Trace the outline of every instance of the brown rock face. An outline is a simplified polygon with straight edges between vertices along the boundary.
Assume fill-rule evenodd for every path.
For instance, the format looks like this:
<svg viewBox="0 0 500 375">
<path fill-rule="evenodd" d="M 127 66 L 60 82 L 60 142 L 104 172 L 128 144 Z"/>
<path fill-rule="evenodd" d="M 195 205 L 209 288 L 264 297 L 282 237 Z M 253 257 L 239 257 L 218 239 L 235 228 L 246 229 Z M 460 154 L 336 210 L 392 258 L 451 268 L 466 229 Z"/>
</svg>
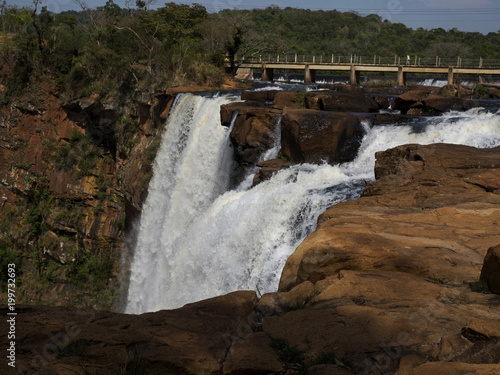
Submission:
<svg viewBox="0 0 500 375">
<path fill-rule="evenodd" d="M 397 147 L 377 154 L 377 181 L 366 188 L 363 198 L 333 206 L 320 217 L 318 229 L 301 244 L 288 260 L 283 271 L 279 292 L 265 294 L 259 300 L 253 292 L 237 292 L 184 306 L 180 309 L 143 314 L 138 316 L 60 308 L 18 306 L 16 339 L 17 365 L 21 373 L 59 374 L 78 373 L 84 368 L 90 373 L 116 373 L 137 365 L 153 374 L 255 374 L 286 373 L 360 375 L 373 374 L 396 375 L 459 374 L 496 375 L 500 369 L 500 295 L 475 292 L 469 283 L 478 281 L 480 268 L 487 249 L 499 243 L 498 224 L 500 220 L 500 149 L 480 150 L 464 146 L 438 144 L 429 146 L 411 145 Z M 0 335 L 0 346 L 8 348 L 7 335 Z M 7 362 L 1 361 L 0 372 L 8 374 Z"/>
<path fill-rule="evenodd" d="M 352 93 L 319 92 L 311 92 L 306 94 L 305 99 L 306 107 L 312 109 L 329 111 L 348 112 L 373 112 L 378 111 L 380 107 L 376 100 L 368 96 Z"/>
<path fill-rule="evenodd" d="M 497 243 L 500 237 L 494 230 L 495 220 L 500 219 L 499 196 L 500 156 L 496 150 L 478 149 L 465 146 L 438 144 L 426 146 L 414 145 L 401 146 L 378 154 L 375 169 L 377 181 L 366 189 L 361 199 L 340 204 L 326 211 L 319 219 L 319 228 L 303 242 L 288 260 L 282 275 L 280 289 L 285 290 L 305 280 L 315 281 L 337 273 L 342 269 L 399 271 L 465 282 L 477 281 L 479 269 L 486 249 Z"/>
<path fill-rule="evenodd" d="M 288 158 L 296 162 L 318 163 L 327 162 L 332 164 L 351 160 L 356 156 L 364 131 L 358 118 L 349 114 L 325 112 L 313 110 L 286 109 L 283 113 L 281 142 L 282 146 L 282 153 Z"/>
<path fill-rule="evenodd" d="M 72 304 L 110 308 L 112 293 L 104 290 L 111 280 L 115 289 L 119 255 L 124 245 L 125 228 L 131 223 L 132 213 L 139 211 L 146 193 L 151 170 L 146 153 L 153 137 L 162 130 L 158 123 L 165 121 L 162 117 L 172 98 L 167 95 L 145 95 L 144 101 L 128 99 L 127 105 L 122 105 L 112 97 L 104 99 L 94 95 L 88 97 L 63 101 L 51 80 L 42 80 L 18 97 L 11 97 L 12 105 L 0 107 L 0 240 L 6 239 L 5 245 L 22 260 L 23 268 L 18 295 L 18 303 L 40 301 L 45 303 Z M 102 286 L 89 282 L 97 290 L 89 291 L 88 286 L 77 286 L 75 267 L 84 267 L 90 260 L 106 269 L 102 276 Z M 95 295 L 109 292 L 106 300 Z"/>
<path fill-rule="evenodd" d="M 400 110 L 402 114 L 423 115 L 427 115 L 438 114 L 452 110 L 457 110 L 462 111 L 470 109 L 478 105 L 474 101 L 456 97 L 444 97 L 439 95 L 433 94 L 428 90 L 414 90 L 401 95 L 395 99 L 392 105 L 392 109 L 396 110 Z"/>
<path fill-rule="evenodd" d="M 275 143 L 276 133 L 280 111 L 268 107 L 262 103 L 256 102 L 249 102 L 245 103 L 232 103 L 221 106 L 221 121 L 224 126 L 229 126 L 235 112 L 237 112 L 235 123 L 230 135 L 231 140 L 237 149 L 236 158 L 243 165 L 252 165 L 256 163 L 258 158 L 262 152 L 273 147 Z"/>
<path fill-rule="evenodd" d="M 259 322 L 252 309 L 256 298 L 255 292 L 237 292 L 228 295 L 188 305 L 180 309 L 133 316 L 115 313 L 44 307 L 19 307 L 18 313 L 19 320 L 16 332 L 17 347 L 16 366 L 20 372 L 33 371 L 40 374 L 65 374 L 74 371 L 79 374 L 83 365 L 90 373 L 101 372 L 118 373 L 121 369 L 133 366 L 146 366 L 149 374 L 159 374 L 172 372 L 176 374 L 221 374 L 221 368 L 228 374 L 252 374 L 251 370 L 262 368 L 281 370 L 280 364 L 275 353 L 269 350 L 263 355 L 259 355 L 270 338 L 263 334 L 253 335 L 254 325 Z M 10 374 L 6 361 L 1 361 L 0 368 L 1 374 Z M 69 347 L 74 349 L 66 355 L 58 355 L 56 350 Z M 248 343 L 253 349 L 243 350 L 237 345 L 241 341 Z M 0 340 L 2 347 L 8 348 L 6 334 Z"/>
<path fill-rule="evenodd" d="M 271 159 L 273 160 L 264 161 L 257 164 L 260 168 L 259 172 L 255 174 L 253 181 L 254 186 L 262 182 L 271 178 L 271 176 L 280 170 L 290 167 L 292 163 L 285 161 L 281 159 Z"/>
<path fill-rule="evenodd" d="M 229 351 L 223 366 L 223 375 L 265 375 L 271 372 L 276 373 L 284 370 L 284 365 L 279 359 L 276 353 L 270 350 L 271 339 L 265 332 L 257 332 L 250 335 L 242 340 L 235 343 Z"/>
<path fill-rule="evenodd" d="M 494 293 L 500 294 L 500 245 L 489 248 L 484 261 L 480 277 L 481 281 L 486 282 L 490 290 Z"/>
<path fill-rule="evenodd" d="M 263 101 L 261 102 L 273 101 L 276 95 L 279 91 L 277 90 L 264 90 L 262 91 L 243 91 L 241 95 L 241 100 L 250 101 Z"/>
<path fill-rule="evenodd" d="M 273 104 L 274 108 L 282 110 L 285 108 L 294 108 L 298 109 L 299 108 L 304 107 L 305 103 L 303 101 L 303 93 L 291 92 L 278 92 L 275 96 Z"/>
</svg>

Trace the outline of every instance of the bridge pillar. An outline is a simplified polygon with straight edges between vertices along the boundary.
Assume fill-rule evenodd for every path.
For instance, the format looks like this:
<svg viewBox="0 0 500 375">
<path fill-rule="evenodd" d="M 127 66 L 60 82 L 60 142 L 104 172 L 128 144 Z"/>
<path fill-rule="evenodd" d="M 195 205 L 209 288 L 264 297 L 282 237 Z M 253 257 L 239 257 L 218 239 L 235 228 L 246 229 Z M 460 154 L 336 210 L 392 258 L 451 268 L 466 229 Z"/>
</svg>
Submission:
<svg viewBox="0 0 500 375">
<path fill-rule="evenodd" d="M 406 86 L 406 77 L 407 73 L 403 71 L 403 67 L 401 66 L 398 67 L 397 81 L 397 85 L 400 86 Z"/>
<path fill-rule="evenodd" d="M 356 71 L 354 64 L 351 65 L 350 78 L 350 84 L 355 85 L 359 85 L 360 83 L 360 71 Z"/>
<path fill-rule="evenodd" d="M 309 68 L 309 65 L 306 65 L 305 70 L 304 84 L 305 83 L 315 83 L 315 79 L 316 71 Z"/>
<path fill-rule="evenodd" d="M 448 85 L 453 85 L 454 83 L 454 71 L 453 67 L 449 67 L 448 76 Z"/>
<path fill-rule="evenodd" d="M 268 68 L 264 67 L 262 71 L 262 75 L 261 80 L 264 81 L 273 81 L 273 74 L 274 72 L 272 68 Z"/>
</svg>

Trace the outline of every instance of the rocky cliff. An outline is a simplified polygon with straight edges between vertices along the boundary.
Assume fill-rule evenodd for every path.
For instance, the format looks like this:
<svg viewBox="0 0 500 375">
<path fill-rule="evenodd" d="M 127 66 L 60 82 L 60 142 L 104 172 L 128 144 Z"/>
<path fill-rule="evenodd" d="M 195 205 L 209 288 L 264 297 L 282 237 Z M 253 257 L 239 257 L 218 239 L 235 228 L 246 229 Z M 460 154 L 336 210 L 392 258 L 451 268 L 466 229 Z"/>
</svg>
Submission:
<svg viewBox="0 0 500 375">
<path fill-rule="evenodd" d="M 283 271 L 279 292 L 266 294 L 259 298 L 254 292 L 237 292 L 188 305 L 177 310 L 156 312 L 135 316 L 65 308 L 20 306 L 18 312 L 17 363 L 21 373 L 60 374 L 87 373 L 114 373 L 133 368 L 147 369 L 150 374 L 170 373 L 181 374 L 409 374 L 496 374 L 500 372 L 500 296 L 491 293 L 494 281 L 480 277 L 487 249 L 500 243 L 497 229 L 500 218 L 500 149 L 483 150 L 464 146 L 437 144 L 428 146 L 408 145 L 378 153 L 376 167 L 377 181 L 367 187 L 362 198 L 333 206 L 320 217 L 318 229 L 306 239 L 289 259 Z M 8 344 L 2 335 L 2 347 Z"/>
<path fill-rule="evenodd" d="M 500 301 L 499 292 L 500 254 L 497 228 L 500 217 L 500 164 L 499 149 L 486 150 L 454 145 L 405 145 L 376 154 L 375 182 L 367 186 L 361 198 L 331 207 L 318 219 L 318 228 L 290 256 L 283 271 L 278 292 L 257 296 L 255 292 L 241 291 L 188 305 L 183 308 L 134 316 L 95 310 L 110 307 L 117 284 L 119 254 L 125 254 L 123 235 L 137 214 L 144 199 L 161 128 L 175 93 L 140 93 L 128 101 L 97 96 L 64 101 L 50 84 L 35 95 L 27 94 L 2 109 L 0 133 L 1 172 L 0 200 L 2 262 L 22 262 L 18 291 L 15 342 L 17 370 L 23 374 L 106 374 L 110 373 L 191 374 L 457 374 L 495 374 L 500 372 Z M 220 120 L 227 126 L 237 111 L 231 136 L 242 170 L 257 164 L 259 155 L 275 145 L 275 135 L 281 130 L 281 159 L 262 162 L 255 184 L 297 161 L 337 163 L 354 158 L 365 125 L 403 120 L 405 115 L 379 114 L 375 111 L 388 106 L 388 98 L 375 92 L 338 88 L 331 92 L 302 93 L 244 92 L 245 102 L 223 106 Z M 467 109 L 474 104 L 460 98 L 445 100 L 434 89 L 402 94 L 395 103 L 407 114 L 437 114 L 449 108 Z M 84 309 L 26 305 L 36 303 L 84 306 Z M 2 348 L 10 348 L 6 333 L 0 338 Z M 2 374 L 12 370 L 5 361 L 0 363 Z"/>
<path fill-rule="evenodd" d="M 138 92 L 129 97 L 94 96 L 81 98 L 63 98 L 55 85 L 47 80 L 18 97 L 12 98 L 9 104 L 1 107 L 0 118 L 0 242 L 2 254 L 2 263 L 15 261 L 22 266 L 18 278 L 18 302 L 70 305 L 104 308 L 111 308 L 119 287 L 117 279 L 120 259 L 126 252 L 124 248 L 124 234 L 140 210 L 152 172 L 151 164 L 160 140 L 160 133 L 173 97 L 165 93 Z"/>
</svg>

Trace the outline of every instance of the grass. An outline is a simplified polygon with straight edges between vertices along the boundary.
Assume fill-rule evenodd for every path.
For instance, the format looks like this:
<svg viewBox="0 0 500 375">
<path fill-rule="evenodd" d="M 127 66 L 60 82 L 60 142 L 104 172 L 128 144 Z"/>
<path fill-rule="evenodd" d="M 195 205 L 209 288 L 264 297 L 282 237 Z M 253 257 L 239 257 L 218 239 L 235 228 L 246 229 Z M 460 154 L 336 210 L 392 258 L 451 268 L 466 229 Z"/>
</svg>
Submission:
<svg viewBox="0 0 500 375">
<path fill-rule="evenodd" d="M 281 150 L 279 150 L 277 158 L 278 158 L 284 161 L 292 164 L 296 164 L 296 163 L 293 159 L 289 158 L 285 155 L 283 154 Z"/>
<path fill-rule="evenodd" d="M 99 157 L 96 153 L 96 149 L 93 146 L 91 140 L 84 134 L 73 128 L 70 136 L 69 143 L 57 146 L 45 142 L 44 149 L 52 155 L 52 162 L 57 169 L 69 172 L 77 170 L 77 177 L 80 178 L 92 175 L 99 161 Z"/>
<path fill-rule="evenodd" d="M 471 291 L 481 293 L 487 294 L 491 293 L 491 291 L 489 287 L 488 282 L 484 280 L 478 280 L 480 281 L 470 283 L 469 285 L 471 289 Z"/>
<path fill-rule="evenodd" d="M 432 276 L 428 276 L 426 280 L 435 284 L 440 284 L 445 285 L 449 284 L 449 280 L 442 278 L 438 278 L 433 274 Z"/>
<path fill-rule="evenodd" d="M 299 108 L 304 109 L 306 108 L 306 99 L 305 101 L 306 95 L 308 93 L 304 92 L 300 92 L 295 95 L 295 99 L 298 103 L 299 104 Z"/>
</svg>

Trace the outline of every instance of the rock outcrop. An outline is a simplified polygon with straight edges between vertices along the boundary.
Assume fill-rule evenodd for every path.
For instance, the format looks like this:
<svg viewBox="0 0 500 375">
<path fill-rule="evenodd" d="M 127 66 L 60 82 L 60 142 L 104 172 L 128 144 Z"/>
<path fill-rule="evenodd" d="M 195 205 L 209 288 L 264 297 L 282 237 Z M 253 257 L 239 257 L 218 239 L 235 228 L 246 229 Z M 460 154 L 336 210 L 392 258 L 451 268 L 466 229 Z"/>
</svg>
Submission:
<svg viewBox="0 0 500 375">
<path fill-rule="evenodd" d="M 381 107 L 377 101 L 370 96 L 366 95 L 351 93 L 321 92 L 310 92 L 305 95 L 305 102 L 306 108 L 319 110 L 345 112 L 377 112 Z"/>
<path fill-rule="evenodd" d="M 236 150 L 235 156 L 237 161 L 244 167 L 252 166 L 256 164 L 261 154 L 275 145 L 276 140 L 277 128 L 279 125 L 280 112 L 259 102 L 244 102 L 240 103 L 232 103 L 221 106 L 221 122 L 223 126 L 230 126 L 232 120 L 235 115 L 234 124 L 230 136 L 231 140 L 235 146 Z"/>
<path fill-rule="evenodd" d="M 63 100 L 52 82 L 45 80 L 20 96 L 13 98 L 10 106 L 2 106 L 0 113 L 0 239 L 8 254 L 23 263 L 23 272 L 17 298 L 19 302 L 38 301 L 45 303 L 72 304 L 110 308 L 113 292 L 106 291 L 105 285 L 116 291 L 119 257 L 123 249 L 125 232 L 137 216 L 147 191 L 148 182 L 152 174 L 151 165 L 161 128 L 173 97 L 162 93 L 139 93 L 126 104 L 112 97 L 105 99 L 93 94 L 89 97 Z M 96 282 L 97 269 L 104 270 L 100 277 L 105 286 Z M 78 274 L 87 267 L 91 267 L 94 273 Z M 90 283 L 95 289 L 91 294 L 84 281 Z"/>
<path fill-rule="evenodd" d="M 285 169 L 291 166 L 292 164 L 291 162 L 280 159 L 273 159 L 258 163 L 257 166 L 261 169 L 255 175 L 253 181 L 254 186 L 262 182 L 271 178 L 273 174 L 277 173 L 280 170 Z"/>
<path fill-rule="evenodd" d="M 318 163 L 325 162 L 333 164 L 352 160 L 356 156 L 364 131 L 358 117 L 345 113 L 338 113 L 305 109 L 286 109 L 283 113 L 281 140 L 282 154 L 294 162 Z"/>
<path fill-rule="evenodd" d="M 480 280 L 486 285 L 483 285 L 494 293 L 500 294 L 500 245 L 498 245 L 493 247 L 489 248 L 484 260 L 483 266 L 481 271 Z"/>
<path fill-rule="evenodd" d="M 446 97 L 434 94 L 428 90 L 413 90 L 397 97 L 392 104 L 392 109 L 401 111 L 402 114 L 415 115 L 438 115 L 444 112 L 453 110 L 460 111 L 464 111 L 477 106 L 477 105 L 474 101 L 457 97 Z"/>
<path fill-rule="evenodd" d="M 84 370 L 90 373 L 105 371 L 113 373 L 133 366 L 147 369 L 149 373 L 210 374 L 350 374 L 497 374 L 500 370 L 500 296 L 489 292 L 480 282 L 480 271 L 486 253 L 494 254 L 500 239 L 497 228 L 500 217 L 500 149 L 478 149 L 464 146 L 438 144 L 429 146 L 413 145 L 400 146 L 377 154 L 376 172 L 377 181 L 368 186 L 360 199 L 339 204 L 329 209 L 319 218 L 318 229 L 303 242 L 289 259 L 283 270 L 279 292 L 265 294 L 259 300 L 254 292 L 238 292 L 187 305 L 179 309 L 144 314 L 136 316 L 52 307 L 18 306 L 19 327 L 16 336 L 17 363 L 21 373 L 68 374 Z M 1 335 L 0 344 L 7 348 L 6 335 Z M 8 370 L 5 361 L 0 364 L 2 373 Z"/>
</svg>

